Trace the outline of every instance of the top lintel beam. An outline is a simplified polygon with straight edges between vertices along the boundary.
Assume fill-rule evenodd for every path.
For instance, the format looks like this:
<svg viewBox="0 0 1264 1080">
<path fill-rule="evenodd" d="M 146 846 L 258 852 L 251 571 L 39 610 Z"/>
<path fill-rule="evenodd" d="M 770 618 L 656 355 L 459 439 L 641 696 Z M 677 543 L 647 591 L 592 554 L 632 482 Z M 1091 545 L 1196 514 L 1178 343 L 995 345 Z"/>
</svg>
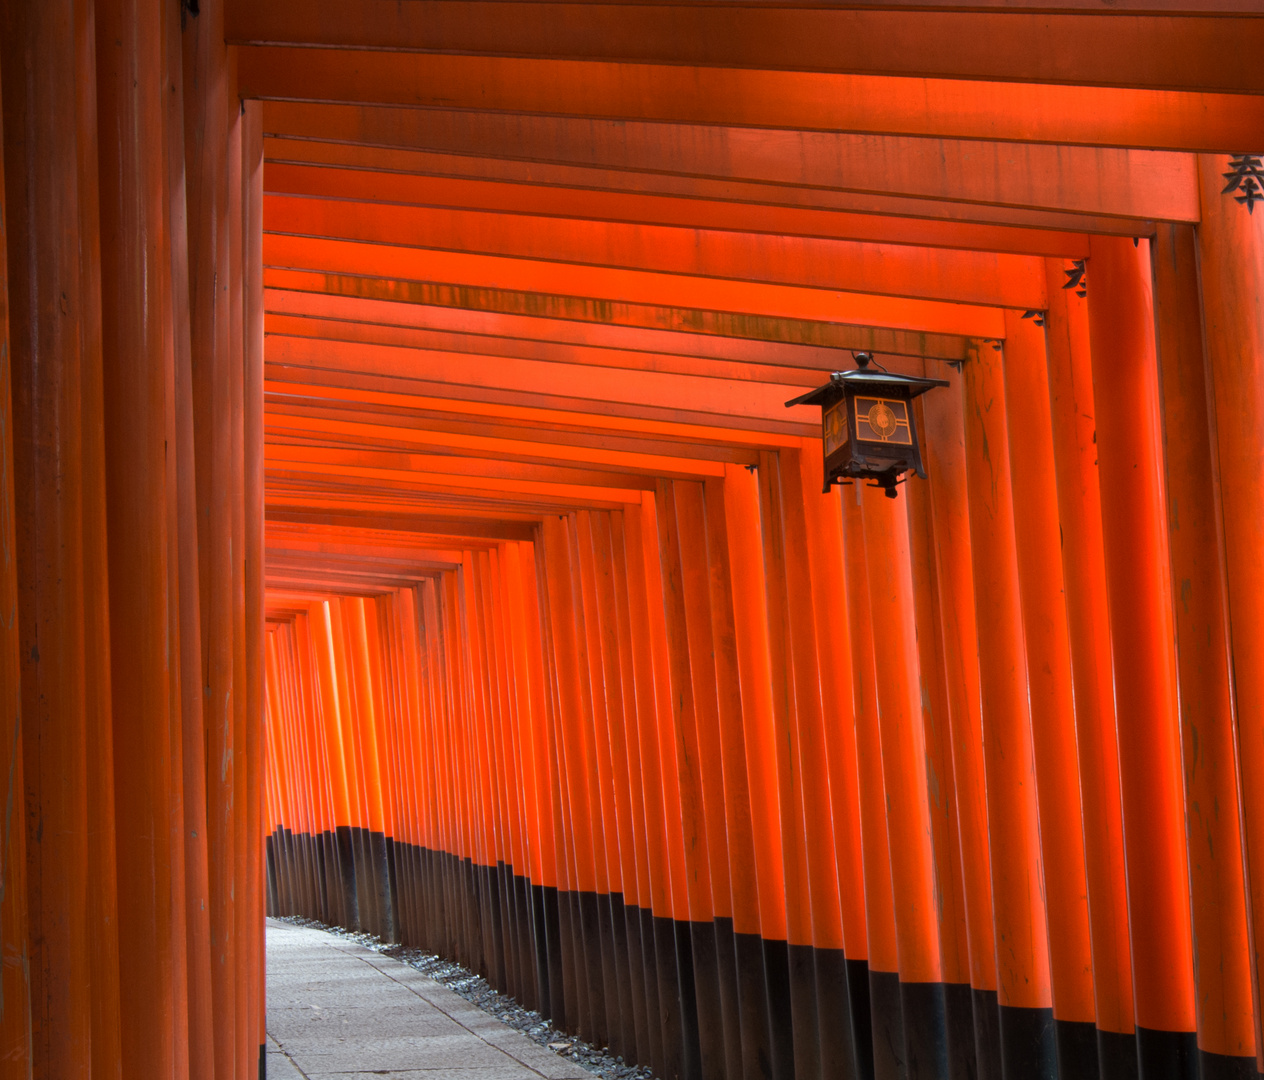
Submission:
<svg viewBox="0 0 1264 1080">
<path fill-rule="evenodd" d="M 1264 125 L 1264 96 L 1025 83 L 688 66 L 262 45 L 238 47 L 238 90 L 246 98 L 469 109 L 635 121 L 686 122 L 779 130 L 837 132 L 1228 153 L 1254 149 Z"/>
<path fill-rule="evenodd" d="M 1264 20 L 1251 17 L 1207 18 L 1208 5 L 1174 4 L 1162 15 L 1120 11 L 1132 5 L 1112 0 L 1109 18 L 1101 18 L 1104 2 L 1073 13 L 1050 9 L 1075 5 L 1025 5 L 1043 10 L 952 10 L 949 5 L 885 3 L 883 10 L 861 5 L 783 7 L 765 4 L 490 2 L 483 0 L 414 0 L 405 4 L 339 0 L 229 0 L 225 30 L 231 43 L 314 45 L 648 63 L 686 64 L 761 69 L 1076 84 L 1154 89 L 1264 93 Z"/>
</svg>

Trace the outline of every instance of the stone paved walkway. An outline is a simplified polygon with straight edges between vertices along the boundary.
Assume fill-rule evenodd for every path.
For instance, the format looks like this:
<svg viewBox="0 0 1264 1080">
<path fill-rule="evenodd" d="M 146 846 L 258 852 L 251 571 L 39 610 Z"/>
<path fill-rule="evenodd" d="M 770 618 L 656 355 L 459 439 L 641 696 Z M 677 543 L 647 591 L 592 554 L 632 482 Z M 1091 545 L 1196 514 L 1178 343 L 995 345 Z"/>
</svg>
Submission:
<svg viewBox="0 0 1264 1080">
<path fill-rule="evenodd" d="M 415 969 L 331 934 L 268 919 L 267 928 L 268 1080 L 383 1078 L 393 1080 L 593 1080 L 592 1074 L 527 1038 Z"/>
</svg>

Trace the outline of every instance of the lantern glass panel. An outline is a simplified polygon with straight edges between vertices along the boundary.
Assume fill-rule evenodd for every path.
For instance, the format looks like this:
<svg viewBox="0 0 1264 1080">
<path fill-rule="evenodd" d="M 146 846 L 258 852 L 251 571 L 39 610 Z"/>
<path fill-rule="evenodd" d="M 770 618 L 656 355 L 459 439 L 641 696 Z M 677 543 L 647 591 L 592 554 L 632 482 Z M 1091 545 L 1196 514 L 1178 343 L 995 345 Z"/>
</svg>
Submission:
<svg viewBox="0 0 1264 1080">
<path fill-rule="evenodd" d="M 857 395 L 854 399 L 855 419 L 857 438 L 863 441 L 909 446 L 914 444 L 908 409 L 908 401 L 900 399 Z"/>
<path fill-rule="evenodd" d="M 847 418 L 847 403 L 845 399 L 841 399 L 823 410 L 823 430 L 824 452 L 827 457 L 847 445 L 849 441 L 849 432 Z"/>
</svg>

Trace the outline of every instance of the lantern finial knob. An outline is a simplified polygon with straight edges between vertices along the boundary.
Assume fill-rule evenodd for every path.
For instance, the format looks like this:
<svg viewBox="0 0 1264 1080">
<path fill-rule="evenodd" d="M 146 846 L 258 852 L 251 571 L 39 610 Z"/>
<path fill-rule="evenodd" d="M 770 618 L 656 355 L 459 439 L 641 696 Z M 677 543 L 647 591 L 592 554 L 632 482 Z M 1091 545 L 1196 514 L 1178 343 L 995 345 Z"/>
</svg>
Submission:
<svg viewBox="0 0 1264 1080">
<path fill-rule="evenodd" d="M 867 369 L 872 359 L 871 353 L 865 352 L 854 352 L 853 357 L 859 369 Z"/>
</svg>

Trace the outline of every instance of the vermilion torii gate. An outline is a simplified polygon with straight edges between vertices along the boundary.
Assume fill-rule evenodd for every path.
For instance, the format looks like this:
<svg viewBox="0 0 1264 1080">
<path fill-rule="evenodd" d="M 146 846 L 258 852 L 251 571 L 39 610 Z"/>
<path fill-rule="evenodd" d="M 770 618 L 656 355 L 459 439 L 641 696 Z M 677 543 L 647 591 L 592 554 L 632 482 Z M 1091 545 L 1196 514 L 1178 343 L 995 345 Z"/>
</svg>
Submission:
<svg viewBox="0 0 1264 1080">
<path fill-rule="evenodd" d="M 1264 10 L 1258 0 L 891 0 L 853 3 L 416 0 L 4 0 L 0 7 L 4 246 L 0 247 L 0 699 L 4 702 L 0 1077 L 243 1080 L 263 1069 L 263 912 L 307 915 L 453 955 L 562 1026 L 675 1080 L 1149 1080 L 1259 1077 L 1264 870 Z M 903 483 L 895 500 L 861 483 L 823 491 L 819 409 L 784 406 L 867 351 L 887 370 L 949 381 L 916 403 L 929 477 Z"/>
</svg>

